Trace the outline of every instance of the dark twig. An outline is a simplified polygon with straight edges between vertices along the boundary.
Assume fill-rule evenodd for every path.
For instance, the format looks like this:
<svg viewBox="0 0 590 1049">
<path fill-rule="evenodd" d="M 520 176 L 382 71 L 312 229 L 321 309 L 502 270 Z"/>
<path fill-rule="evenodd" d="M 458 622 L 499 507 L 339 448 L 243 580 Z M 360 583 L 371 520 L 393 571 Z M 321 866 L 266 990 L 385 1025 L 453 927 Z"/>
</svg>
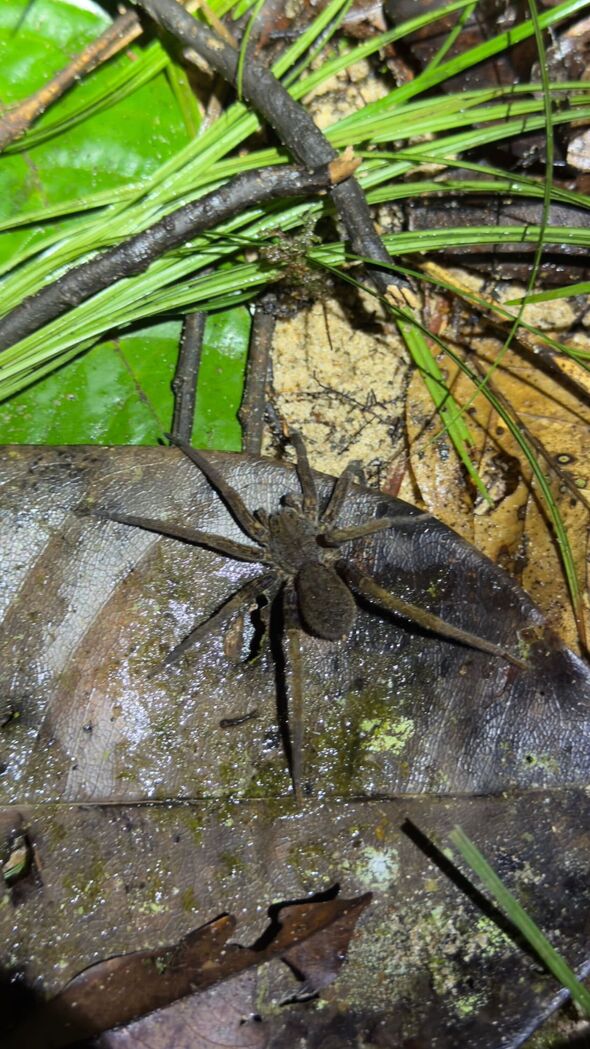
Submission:
<svg viewBox="0 0 590 1049">
<path fill-rule="evenodd" d="M 4 350 L 70 309 L 118 281 L 144 272 L 154 260 L 221 222 L 242 212 L 245 208 L 275 199 L 311 195 L 330 188 L 334 183 L 333 165 L 327 164 L 311 172 L 292 166 L 263 168 L 237 176 L 218 189 L 170 213 L 151 227 L 70 270 L 57 280 L 24 300 L 0 321 L 0 351 Z"/>
<path fill-rule="evenodd" d="M 22 102 L 5 113 L 0 120 L 0 152 L 4 150 L 9 144 L 23 135 L 33 122 L 50 106 L 61 97 L 84 75 L 114 55 L 142 33 L 142 27 L 135 12 L 127 12 L 115 20 L 102 34 L 79 53 L 68 66 L 55 75 L 49 82 Z"/>
<path fill-rule="evenodd" d="M 177 366 L 172 385 L 175 401 L 172 428 L 172 434 L 175 439 L 190 444 L 194 420 L 196 397 L 196 389 L 206 317 L 204 310 L 186 315 L 184 319 L 180 349 Z"/>
<path fill-rule="evenodd" d="M 335 151 L 303 107 L 293 99 L 272 73 L 253 60 L 248 60 L 243 71 L 242 94 L 275 130 L 283 143 L 300 163 L 313 168 L 335 159 Z M 189 50 L 185 56 L 190 60 L 192 50 L 212 68 L 235 86 L 239 54 L 215 33 L 192 18 L 176 0 L 132 0 L 143 8 Z M 354 179 L 350 178 L 331 191 L 334 203 L 346 228 L 354 253 L 390 265 L 392 260 L 375 230 L 370 210 L 362 190 Z M 406 281 L 387 270 L 371 267 L 370 275 L 380 293 L 391 296 L 399 303 L 400 299 L 414 305 L 415 298 L 410 292 Z"/>
<path fill-rule="evenodd" d="M 264 299 L 258 301 L 254 314 L 250 338 L 246 378 L 243 397 L 238 417 L 242 427 L 243 441 L 243 450 L 251 454 L 259 455 L 261 450 L 266 400 L 266 386 L 272 342 L 276 322 L 274 315 L 265 309 Z"/>
</svg>

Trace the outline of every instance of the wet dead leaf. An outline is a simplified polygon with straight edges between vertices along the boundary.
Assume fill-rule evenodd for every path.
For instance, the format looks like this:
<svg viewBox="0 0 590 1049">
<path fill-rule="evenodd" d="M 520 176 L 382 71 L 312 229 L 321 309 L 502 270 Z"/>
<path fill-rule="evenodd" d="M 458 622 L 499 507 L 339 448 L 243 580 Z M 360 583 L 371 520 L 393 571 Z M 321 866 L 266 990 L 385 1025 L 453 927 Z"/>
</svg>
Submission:
<svg viewBox="0 0 590 1049">
<path fill-rule="evenodd" d="M 126 1027 L 103 1034 L 94 1043 L 95 1049 L 195 1049 L 263 1049 L 268 1043 L 269 1029 L 256 1015 L 256 973 L 246 972 L 223 983 L 186 998 L 130 1024 Z"/>
<path fill-rule="evenodd" d="M 263 643 L 253 663 L 234 663 L 217 635 L 166 674 L 157 670 L 165 653 L 255 570 L 192 548 L 79 514 L 87 505 L 183 520 L 239 538 L 238 530 L 198 473 L 172 449 L 13 449 L 6 452 L 4 499 L 2 693 L 15 713 L 1 729 L 2 759 L 0 831 L 4 843 L 25 832 L 42 873 L 21 902 L 6 885 L 0 917 L 7 979 L 16 966 L 45 997 L 58 995 L 77 972 L 105 958 L 176 942 L 226 909 L 239 916 L 242 943 L 256 941 L 260 900 L 298 899 L 340 881 L 346 898 L 372 891 L 376 901 L 335 982 L 321 990 L 322 1006 L 294 1005 L 274 1015 L 287 990 L 283 984 L 259 1007 L 277 1045 L 341 1037 L 344 1020 L 357 1039 L 385 1046 L 438 1029 L 442 1047 L 459 1045 L 467 1028 L 476 1049 L 495 1049 L 499 1030 L 509 1047 L 553 1005 L 558 989 L 515 946 L 481 921 L 481 914 L 406 840 L 400 828 L 408 817 L 442 845 L 449 828 L 459 821 L 545 930 L 559 933 L 559 947 L 573 966 L 587 961 L 590 865 L 585 829 L 590 815 L 585 791 L 590 766 L 589 671 L 545 626 L 541 613 L 511 579 L 433 518 L 416 530 L 408 505 L 360 487 L 353 495 L 343 524 L 384 512 L 400 515 L 398 528 L 354 546 L 355 562 L 388 587 L 498 644 L 512 645 L 519 634 L 529 649 L 528 673 L 360 608 L 354 634 L 342 644 L 305 637 L 306 741 L 311 792 L 302 809 L 295 807 L 278 734 L 273 653 Z M 274 462 L 219 455 L 211 457 L 252 506 L 275 507 L 282 493 L 296 487 L 293 471 Z M 306 959 L 312 982 L 335 967 L 314 957 Z M 253 710 L 260 716 L 226 729 L 220 723 Z M 320 479 L 324 497 L 333 482 Z M 244 644 L 253 625 L 245 618 Z"/>
<path fill-rule="evenodd" d="M 33 1045 L 45 1049 L 58 1049 L 128 1023 L 185 997 L 278 957 L 283 957 L 310 985 L 325 986 L 334 979 L 342 964 L 357 920 L 372 898 L 371 892 L 353 900 L 337 899 L 313 901 L 274 907 L 272 923 L 256 944 L 249 949 L 227 941 L 236 929 L 236 918 L 225 915 L 188 934 L 176 945 L 106 959 L 83 971 L 13 1034 L 14 1045 Z M 211 1030 L 209 1036 L 214 1043 L 219 1032 Z M 302 950 L 306 941 L 311 941 L 307 952 Z"/>
<path fill-rule="evenodd" d="M 435 440 L 441 426 L 419 376 L 410 383 L 406 417 L 411 445 L 410 462 L 424 505 L 518 579 L 542 609 L 554 629 L 576 650 L 578 638 L 563 570 L 551 528 L 530 467 L 504 423 L 482 395 L 477 397 L 469 408 L 468 421 L 475 440 L 473 458 L 494 502 L 492 507 L 469 494 L 462 469 L 445 436 Z M 547 373 L 516 348 L 503 355 L 494 373 L 494 384 L 513 407 L 531 434 L 541 442 L 557 467 L 579 490 L 579 499 L 557 474 L 545 469 L 552 482 L 552 492 L 569 535 L 580 585 L 584 592 L 588 584 L 587 536 L 588 511 L 582 500 L 590 483 L 589 408 L 583 395 L 588 383 L 581 369 L 563 359 L 555 365 L 555 374 Z M 474 387 L 448 360 L 439 360 L 458 404 L 466 404 L 473 397 Z M 478 354 L 485 369 L 498 362 L 501 344 L 493 339 L 478 340 Z"/>
<path fill-rule="evenodd" d="M 223 632 L 213 635 L 172 668 L 162 666 L 163 655 L 260 568 L 84 514 L 94 507 L 198 522 L 206 530 L 240 537 L 237 527 L 196 468 L 174 450 L 124 448 L 115 450 L 18 450 L 7 460 L 6 511 L 12 553 L 4 574 L 6 602 L 1 668 L 4 691 L 19 714 L 2 731 L 4 775 L 0 781 L 0 799 L 7 803 L 71 801 L 141 802 L 241 795 L 268 798 L 291 795 L 291 784 L 278 730 L 275 651 L 262 641 L 257 659 L 236 665 L 225 657 Z M 305 773 L 312 793 L 333 796 L 500 790 L 587 782 L 590 745 L 586 735 L 588 670 L 547 630 L 539 611 L 507 576 L 432 517 L 421 516 L 407 504 L 358 487 L 343 514 L 343 524 L 386 513 L 399 517 L 399 526 L 353 545 L 354 561 L 383 587 L 472 633 L 525 655 L 532 669 L 523 672 L 506 661 L 442 639 L 360 604 L 354 632 L 342 643 L 305 636 L 303 650 L 306 697 Z M 281 494 L 297 486 L 292 470 L 269 461 L 219 456 L 214 459 L 254 506 L 275 507 Z M 228 731 L 219 724 L 253 710 L 261 715 Z"/>
</svg>

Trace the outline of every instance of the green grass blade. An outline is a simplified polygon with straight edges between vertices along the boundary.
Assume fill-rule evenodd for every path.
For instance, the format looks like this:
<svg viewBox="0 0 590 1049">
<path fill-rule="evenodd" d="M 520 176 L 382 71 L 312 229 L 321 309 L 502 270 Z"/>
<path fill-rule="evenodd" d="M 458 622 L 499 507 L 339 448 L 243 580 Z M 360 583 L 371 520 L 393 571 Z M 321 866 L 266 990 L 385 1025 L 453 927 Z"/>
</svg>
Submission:
<svg viewBox="0 0 590 1049">
<path fill-rule="evenodd" d="M 294 98 L 299 99 L 310 93 L 327 80 L 343 71 L 351 65 L 368 57 L 392 43 L 435 22 L 450 13 L 461 10 L 472 5 L 474 0 L 453 0 L 455 1 L 437 10 L 420 15 L 406 21 L 399 26 L 375 36 L 353 48 L 346 49 L 340 54 L 324 62 L 321 68 L 309 74 L 298 83 L 293 85 L 291 89 Z"/>
<path fill-rule="evenodd" d="M 482 43 L 428 72 L 421 73 L 413 80 L 395 89 L 385 98 L 369 104 L 366 108 L 367 117 L 392 104 L 400 105 L 408 99 L 431 89 L 444 81 L 530 37 L 535 31 L 531 20 L 521 22 L 493 38 Z M 587 11 L 588 0 L 566 0 L 538 16 L 539 29 L 545 30 L 580 12 Z M 340 123 L 342 128 L 349 120 L 355 120 L 357 115 L 353 114 L 351 118 L 346 118 Z"/>
<path fill-rule="evenodd" d="M 465 861 L 495 899 L 508 918 L 520 932 L 559 983 L 570 991 L 572 998 L 584 1013 L 590 1019 L 590 992 L 577 978 L 573 971 L 553 947 L 545 935 L 504 884 L 479 850 L 458 825 L 448 836 Z"/>
<path fill-rule="evenodd" d="M 469 19 L 477 7 L 478 0 L 474 0 L 470 5 L 460 12 L 457 21 L 448 34 L 442 45 L 428 63 L 424 71 L 427 74 L 438 67 L 447 53 L 449 52 L 460 35 Z"/>
<path fill-rule="evenodd" d="M 485 500 L 492 506 L 492 499 L 469 454 L 468 448 L 475 443 L 472 435 L 464 420 L 464 414 L 452 395 L 432 354 L 423 330 L 412 320 L 404 320 L 398 319 L 398 327 L 414 363 L 418 369 L 440 417 L 446 432 L 475 486 Z"/>
<path fill-rule="evenodd" d="M 193 138 L 197 135 L 201 122 L 201 113 L 185 69 L 181 64 L 175 61 L 170 61 L 166 69 L 167 78 L 183 118 L 188 135 Z"/>
<path fill-rule="evenodd" d="M 246 26 L 240 46 L 238 58 L 236 81 L 236 89 L 238 98 L 241 102 L 243 95 L 243 84 L 244 68 L 247 56 L 248 47 L 251 35 L 257 18 L 259 13 L 267 0 L 256 0 L 256 3 Z"/>
<path fill-rule="evenodd" d="M 551 290 L 531 294 L 527 294 L 525 298 L 519 298 L 510 300 L 506 300 L 505 305 L 519 305 L 523 302 L 527 304 L 537 303 L 590 294 L 590 282 L 586 281 L 551 289 Z"/>
<path fill-rule="evenodd" d="M 332 0 L 317 16 L 311 24 L 293 43 L 282 56 L 277 59 L 272 68 L 274 75 L 279 78 L 283 77 L 292 66 L 307 52 L 313 48 L 315 44 L 333 20 L 338 19 L 342 10 L 347 4 L 348 0 Z"/>
</svg>

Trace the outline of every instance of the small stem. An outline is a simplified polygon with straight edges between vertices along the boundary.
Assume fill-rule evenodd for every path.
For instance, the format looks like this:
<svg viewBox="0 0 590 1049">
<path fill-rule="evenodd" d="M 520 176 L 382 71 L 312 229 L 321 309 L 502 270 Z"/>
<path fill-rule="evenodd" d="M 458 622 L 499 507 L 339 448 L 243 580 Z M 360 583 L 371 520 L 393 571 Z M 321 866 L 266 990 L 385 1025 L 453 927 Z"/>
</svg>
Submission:
<svg viewBox="0 0 590 1049">
<path fill-rule="evenodd" d="M 243 71 L 242 96 L 248 100 L 275 131 L 293 156 L 307 167 L 316 167 L 335 159 L 335 150 L 304 108 L 290 96 L 285 87 L 266 68 L 250 58 Z M 190 16 L 176 0 L 132 0 L 149 13 L 153 19 L 166 29 L 187 49 L 186 56 L 190 61 L 192 51 L 207 62 L 212 69 L 237 88 L 239 52 Z M 371 212 L 363 191 L 355 179 L 350 177 L 331 195 L 349 236 L 353 253 L 391 266 L 392 260 L 375 228 Z M 369 273 L 379 292 L 397 298 L 400 293 L 406 305 L 415 302 L 406 280 L 378 266 L 370 266 Z"/>
<path fill-rule="evenodd" d="M 26 298 L 0 321 L 0 351 L 8 348 L 74 307 L 116 282 L 145 272 L 153 261 L 187 242 L 199 234 L 240 213 L 250 206 L 279 198 L 309 196 L 330 188 L 334 182 L 331 165 L 327 164 L 310 172 L 294 166 L 263 168 L 238 175 L 219 188 L 168 214 L 149 228 L 71 269 L 52 283 Z"/>
<path fill-rule="evenodd" d="M 206 312 L 199 311 L 188 315 L 184 318 L 181 342 L 176 372 L 172 384 L 175 401 L 172 428 L 172 434 L 175 439 L 190 444 L 193 430 L 196 399 L 196 391 L 206 317 Z"/>
<path fill-rule="evenodd" d="M 250 338 L 248 360 L 243 398 L 238 414 L 243 434 L 243 450 L 249 454 L 259 455 L 261 451 L 266 399 L 266 387 L 272 343 L 276 322 L 274 315 L 266 310 L 264 298 L 256 303 Z"/>
<path fill-rule="evenodd" d="M 4 114 L 0 121 L 0 153 L 11 143 L 22 136 L 35 120 L 70 89 L 81 77 L 109 59 L 144 31 L 135 12 L 127 12 L 115 20 L 102 34 L 79 53 L 70 63 L 37 91 Z"/>
</svg>

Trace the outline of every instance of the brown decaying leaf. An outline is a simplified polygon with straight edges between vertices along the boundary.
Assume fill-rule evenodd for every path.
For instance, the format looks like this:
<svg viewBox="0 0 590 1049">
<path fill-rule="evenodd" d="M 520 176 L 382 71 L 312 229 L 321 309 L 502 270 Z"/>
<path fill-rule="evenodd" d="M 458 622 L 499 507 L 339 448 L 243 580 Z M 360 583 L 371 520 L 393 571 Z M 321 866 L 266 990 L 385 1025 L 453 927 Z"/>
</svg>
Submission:
<svg viewBox="0 0 590 1049">
<path fill-rule="evenodd" d="M 192 995 L 121 1028 L 100 1035 L 94 1042 L 93 1049 L 264 1049 L 271 1033 L 268 1024 L 263 1023 L 256 1014 L 257 975 L 255 971 L 247 971 L 200 993 Z"/>
<path fill-rule="evenodd" d="M 175 945 L 111 958 L 90 967 L 77 976 L 13 1035 L 14 1045 L 34 1044 L 37 1049 L 57 1049 L 127 1023 L 189 995 L 281 956 L 297 968 L 307 983 L 320 988 L 334 980 L 342 963 L 357 920 L 372 898 L 370 891 L 355 899 L 315 900 L 275 907 L 273 921 L 259 942 L 248 949 L 227 941 L 237 927 L 235 918 L 225 915 L 189 933 Z M 301 946 L 311 938 L 310 950 L 302 953 Z"/>
<path fill-rule="evenodd" d="M 4 494 L 11 551 L 2 564 L 7 595 L 0 672 L 4 690 L 20 713 L 1 734 L 7 773 L 0 782 L 3 803 L 34 801 L 116 802 L 223 797 L 236 793 L 252 797 L 289 796 L 290 786 L 284 752 L 276 741 L 277 695 L 272 645 L 263 644 L 258 660 L 235 666 L 224 656 L 222 632 L 197 645 L 175 668 L 161 667 L 165 654 L 260 569 L 89 515 L 86 508 L 197 522 L 204 530 L 240 538 L 240 532 L 198 470 L 172 449 L 20 450 L 8 453 Z M 312 793 L 328 796 L 476 792 L 572 785 L 588 781 L 590 741 L 587 728 L 590 681 L 586 667 L 548 630 L 538 609 L 511 579 L 438 521 L 401 502 L 355 485 L 341 517 L 344 526 L 386 513 L 398 522 L 391 529 L 352 544 L 353 563 L 387 590 L 462 629 L 526 657 L 529 670 L 441 638 L 359 602 L 354 630 L 343 643 L 303 635 L 306 779 Z M 292 471 L 274 462 L 238 456 L 211 456 L 228 481 L 245 494 L 251 507 L 275 508 L 282 494 L 298 487 Z M 228 733 L 219 722 L 255 709 L 261 716 Z M 325 501 L 334 482 L 320 478 L 320 497 Z"/>
<path fill-rule="evenodd" d="M 355 548 L 355 562 L 389 588 L 505 645 L 532 629 L 532 670 L 519 677 L 516 669 L 360 608 L 354 632 L 342 645 L 305 637 L 306 735 L 311 793 L 302 811 L 293 808 L 283 754 L 276 744 L 276 683 L 267 647 L 252 664 L 235 666 L 226 658 L 221 635 L 195 651 L 176 670 L 152 676 L 169 648 L 253 571 L 210 554 L 79 514 L 88 506 L 166 516 L 239 538 L 239 532 L 196 470 L 171 449 L 38 449 L 12 448 L 5 454 L 6 553 L 1 581 L 6 612 L 0 675 L 16 712 L 1 731 L 6 773 L 0 781 L 6 840 L 14 831 L 14 812 L 21 811 L 44 876 L 22 906 L 13 906 L 15 889 L 8 890 L 0 915 L 5 967 L 26 967 L 27 982 L 55 994 L 76 970 L 105 955 L 105 929 L 114 955 L 143 949 L 146 943 L 170 943 L 226 907 L 248 922 L 262 899 L 296 899 L 341 880 L 347 897 L 377 889 L 380 898 L 336 983 L 321 994 L 335 1011 L 298 1008 L 302 1027 L 318 1036 L 345 1015 L 364 1041 L 389 1044 L 373 1034 L 379 1015 L 392 1045 L 410 1033 L 437 1030 L 453 1049 L 480 1009 L 496 1016 L 506 1044 L 539 1016 L 556 991 L 551 980 L 530 985 L 522 955 L 504 941 L 491 954 L 472 913 L 404 842 L 398 826 L 409 815 L 439 840 L 459 821 L 544 924 L 560 931 L 560 945 L 573 965 L 585 961 L 588 937 L 581 921 L 588 878 L 587 807 L 590 685 L 586 668 L 544 629 L 542 616 L 513 581 L 432 517 L 417 535 L 408 526 L 409 507 L 370 490 L 355 489 L 342 524 L 393 511 L 405 524 Z M 291 471 L 277 462 L 216 454 L 211 458 L 252 507 L 274 508 L 282 494 L 297 487 Z M 219 721 L 258 708 L 261 717 L 226 730 Z M 473 1046 L 497 1049 L 482 1019 Z M 576 873 L 575 905 L 564 908 L 564 887 Z M 455 996 L 473 997 L 473 967 L 477 966 L 477 1004 Z M 334 482 L 318 477 L 323 500 Z M 411 1008 L 399 1012 L 411 990 Z"/>
<path fill-rule="evenodd" d="M 476 397 L 466 417 L 475 438 L 473 457 L 494 501 L 491 508 L 478 499 L 476 514 L 466 489 L 461 465 L 451 468 L 452 455 L 447 437 L 432 441 L 442 428 L 419 376 L 410 383 L 406 412 L 411 448 L 411 466 L 422 498 L 429 509 L 518 579 L 544 611 L 553 627 L 574 649 L 577 645 L 577 633 L 564 574 L 548 517 L 530 468 L 506 426 L 482 394 Z M 545 373 L 516 348 L 504 354 L 492 380 L 536 438 L 540 440 L 558 468 L 567 473 L 580 492 L 580 500 L 560 480 L 558 472 L 544 471 L 551 481 L 552 492 L 569 535 L 581 590 L 587 587 L 587 542 L 588 512 L 581 499 L 590 489 L 590 408 L 580 393 L 567 388 L 569 378 L 579 387 L 590 386 L 583 370 L 563 357 L 558 363 L 566 382 Z M 446 357 L 437 357 L 458 404 L 464 404 L 473 397 L 474 387 Z M 501 349 L 499 341 L 480 339 L 474 344 L 484 368 L 492 367 Z"/>
<path fill-rule="evenodd" d="M 441 846 L 458 822 L 487 854 L 495 869 L 576 970 L 588 960 L 590 905 L 590 800 L 585 789 L 537 792 L 513 791 L 490 797 L 405 797 L 393 800 L 310 801 L 302 813 L 287 802 L 212 801 L 187 805 L 39 805 L 26 809 L 28 833 L 43 861 L 43 882 L 22 906 L 13 907 L 10 896 L 0 910 L 2 967 L 24 969 L 27 985 L 48 996 L 59 992 L 68 978 L 106 954 L 106 929 L 110 953 L 122 954 L 181 939 L 188 926 L 199 926 L 224 906 L 240 917 L 241 940 L 252 943 L 260 932 L 259 900 L 302 898 L 339 880 L 347 898 L 372 890 L 375 901 L 364 914 L 338 979 L 321 992 L 321 1007 L 309 1003 L 276 1010 L 294 987 L 286 966 L 276 962 L 257 970 L 256 1007 L 275 1047 L 345 1045 L 353 1041 L 394 1049 L 411 1037 L 429 1047 L 433 1029 L 438 1032 L 437 1049 L 494 1049 L 517 1046 L 559 995 L 559 986 L 483 916 L 399 829 L 408 817 Z M 190 1022 L 189 998 L 152 1016 L 155 1029 L 176 1011 L 180 1031 L 183 1015 Z M 3 1020 L 15 1015 L 19 984 L 1 984 Z M 12 832 L 15 810 L 0 810 L 0 835 Z M 144 1049 L 158 1043 L 146 1017 Z M 40 1049 L 32 1040 L 18 1042 L 18 1049 Z M 178 1045 L 172 1037 L 165 1049 Z"/>
</svg>

